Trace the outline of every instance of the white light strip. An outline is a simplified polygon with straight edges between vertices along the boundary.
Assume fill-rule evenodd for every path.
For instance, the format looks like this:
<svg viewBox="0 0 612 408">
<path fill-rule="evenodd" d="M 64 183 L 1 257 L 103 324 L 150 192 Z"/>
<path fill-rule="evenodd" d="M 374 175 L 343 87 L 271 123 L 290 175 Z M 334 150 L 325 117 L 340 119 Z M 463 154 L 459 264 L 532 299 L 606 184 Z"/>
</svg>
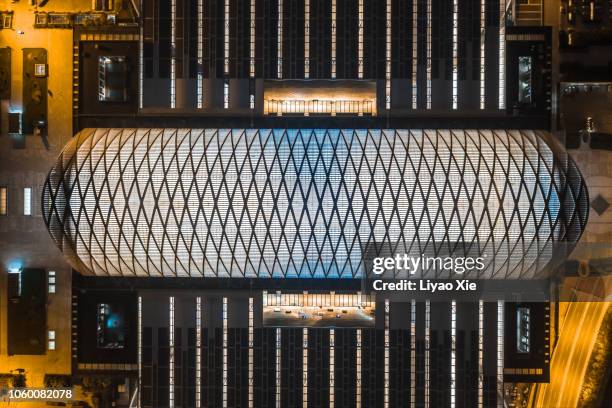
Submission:
<svg viewBox="0 0 612 408">
<path fill-rule="evenodd" d="M 302 392 L 303 396 L 302 403 L 302 408 L 307 408 L 308 404 L 308 343 L 308 328 L 303 328 L 302 348 L 303 356 L 303 362 L 302 371 L 303 375 L 302 382 Z"/>
<path fill-rule="evenodd" d="M 362 377 L 361 373 L 362 361 L 362 330 L 357 328 L 356 333 L 356 399 L 355 397 L 356 403 L 356 408 L 361 408 L 361 387 Z"/>
<path fill-rule="evenodd" d="M 450 374 L 451 381 L 450 386 L 450 404 L 451 408 L 455 408 L 456 404 L 456 320 L 457 308 L 456 301 L 452 299 L 451 304 L 451 351 Z"/>
<path fill-rule="evenodd" d="M 281 408 L 281 329 L 276 327 L 276 347 L 275 370 L 275 402 L 276 408 Z"/>
<path fill-rule="evenodd" d="M 223 103 L 224 109 L 228 109 L 229 107 L 229 79 L 225 78 L 223 82 Z"/>
<path fill-rule="evenodd" d="M 32 190 L 30 187 L 26 187 L 23 191 L 24 191 L 24 197 L 23 201 L 24 205 L 24 210 L 23 214 L 28 216 L 31 215 L 32 211 L 32 199 L 31 201 L 32 194 Z"/>
<path fill-rule="evenodd" d="M 224 0 L 224 75 L 229 75 L 229 70 L 230 48 L 230 4 L 229 0 Z"/>
<path fill-rule="evenodd" d="M 254 362 L 254 306 L 253 299 L 251 296 L 249 299 L 248 326 L 248 393 L 248 408 L 254 408 L 254 372 L 253 368 Z"/>
<path fill-rule="evenodd" d="M 431 28 L 432 22 L 432 0 L 427 0 L 427 5 L 426 16 L 427 20 L 426 29 L 426 108 L 431 110 L 432 104 L 432 32 Z"/>
<path fill-rule="evenodd" d="M 500 0 L 500 4 L 499 39 L 499 109 L 505 109 L 505 14 L 506 0 Z"/>
<path fill-rule="evenodd" d="M 141 408 L 142 382 L 142 297 L 138 296 L 138 320 L 137 324 L 138 336 L 137 335 L 138 348 L 137 353 L 138 351 L 138 398 L 137 407 Z"/>
<path fill-rule="evenodd" d="M 222 345 L 223 349 L 222 362 L 223 366 L 222 373 L 222 404 L 223 408 L 228 408 L 228 302 L 227 297 L 223 297 L 222 304 Z"/>
<path fill-rule="evenodd" d="M 480 408 L 484 407 L 484 396 L 483 392 L 484 388 L 484 381 L 483 383 L 484 375 L 483 357 L 484 351 L 483 345 L 484 337 L 484 302 L 481 300 L 479 300 L 478 329 L 478 407 Z"/>
<path fill-rule="evenodd" d="M 486 0 L 481 0 L 480 9 L 480 80 L 480 109 L 485 109 L 485 86 L 486 64 L 485 54 L 486 28 Z"/>
<path fill-rule="evenodd" d="M 452 109 L 456 110 L 458 106 L 458 0 L 453 0 L 453 9 L 452 50 Z"/>
<path fill-rule="evenodd" d="M 391 38 L 392 34 L 391 27 L 392 22 L 391 18 L 392 8 L 392 0 L 386 0 L 386 53 L 385 76 L 386 80 L 385 87 L 385 108 L 390 110 L 391 106 Z"/>
<path fill-rule="evenodd" d="M 250 78 L 255 78 L 255 53 L 256 31 L 256 0 L 250 0 L 250 62 L 249 60 L 250 66 Z"/>
<path fill-rule="evenodd" d="M 277 37 L 277 78 L 282 80 L 283 74 L 283 66 L 282 68 L 283 62 L 283 0 L 278 0 L 278 15 L 277 28 L 278 32 Z"/>
<path fill-rule="evenodd" d="M 143 109 L 144 95 L 143 97 L 144 91 L 144 24 L 140 24 L 139 31 L 139 91 L 138 89 L 139 97 L 139 109 Z M 142 1 L 140 4 L 140 15 L 143 16 L 143 9 L 144 5 Z M 139 400 L 140 402 L 140 395 Z"/>
<path fill-rule="evenodd" d="M 503 387 L 504 389 L 503 373 L 504 343 L 503 345 L 504 337 L 504 304 L 503 300 L 498 300 L 497 309 L 497 408 L 504 408 L 504 396 Z"/>
<path fill-rule="evenodd" d="M 429 406 L 430 400 L 430 309 L 431 305 L 429 300 L 426 300 L 425 305 L 425 387 L 424 404 L 426 408 L 430 407 Z"/>
<path fill-rule="evenodd" d="M 335 331 L 332 327 L 329 334 L 329 353 L 330 351 L 329 360 L 329 407 L 334 408 L 335 400 L 335 338 Z"/>
<path fill-rule="evenodd" d="M 201 401 L 201 348 L 202 344 L 201 337 L 202 328 L 201 315 L 201 297 L 196 297 L 196 346 L 195 355 L 196 359 L 195 364 L 196 364 L 195 375 L 195 400 L 196 408 L 200 408 L 202 406 Z"/>
<path fill-rule="evenodd" d="M 331 78 L 334 79 L 336 78 L 336 10 L 337 6 L 336 4 L 336 0 L 332 0 L 331 5 Z"/>
<path fill-rule="evenodd" d="M 170 108 L 174 109 L 176 106 L 176 0 L 171 0 L 171 47 L 170 88 Z"/>
<path fill-rule="evenodd" d="M 416 302 L 413 298 L 411 301 L 411 309 L 410 332 L 410 363 L 411 361 L 410 370 L 410 377 L 411 381 L 410 392 L 410 408 L 416 408 Z"/>
<path fill-rule="evenodd" d="M 174 408 L 174 402 L 175 388 L 174 379 L 175 375 L 174 371 L 175 359 L 175 309 L 174 298 L 172 295 L 169 299 L 169 408 Z"/>
<path fill-rule="evenodd" d="M 256 0 L 250 0 L 250 75 L 251 81 L 249 85 L 250 90 L 249 101 L 249 108 L 254 110 L 255 106 L 255 99 L 254 80 L 256 71 L 255 60 L 256 34 Z"/>
<path fill-rule="evenodd" d="M 418 88 L 417 82 L 418 64 L 418 1 L 414 0 L 412 6 L 413 7 L 412 12 L 412 109 L 417 109 L 418 103 L 417 104 Z"/>
<path fill-rule="evenodd" d="M 390 384 L 389 369 L 389 348 L 390 344 L 389 335 L 389 300 L 385 298 L 385 311 L 384 309 L 385 317 L 384 346 L 384 399 L 383 403 L 385 408 L 389 408 L 389 388 Z"/>
<path fill-rule="evenodd" d="M 309 79 L 310 47 L 310 0 L 305 0 L 304 3 L 304 64 L 304 78 Z"/>
<path fill-rule="evenodd" d="M 364 0 L 358 0 L 358 78 L 362 79 L 364 75 Z"/>
<path fill-rule="evenodd" d="M 197 5 L 197 62 L 198 66 L 197 79 L 197 108 L 200 109 L 203 107 L 203 0 L 198 0 Z"/>
</svg>

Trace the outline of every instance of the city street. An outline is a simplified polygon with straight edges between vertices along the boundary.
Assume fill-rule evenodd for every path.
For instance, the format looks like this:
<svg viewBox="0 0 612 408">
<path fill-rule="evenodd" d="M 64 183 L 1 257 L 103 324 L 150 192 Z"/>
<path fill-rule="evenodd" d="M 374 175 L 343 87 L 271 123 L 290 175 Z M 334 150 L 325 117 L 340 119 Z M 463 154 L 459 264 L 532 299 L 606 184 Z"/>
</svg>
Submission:
<svg viewBox="0 0 612 408">
<path fill-rule="evenodd" d="M 534 407 L 558 408 L 576 407 L 581 391 L 583 379 L 589 362 L 589 358 L 597 337 L 599 329 L 610 302 L 572 302 L 567 306 L 567 311 L 556 348 L 553 353 L 550 370 L 550 384 L 540 384 L 536 386 L 536 398 Z"/>
</svg>

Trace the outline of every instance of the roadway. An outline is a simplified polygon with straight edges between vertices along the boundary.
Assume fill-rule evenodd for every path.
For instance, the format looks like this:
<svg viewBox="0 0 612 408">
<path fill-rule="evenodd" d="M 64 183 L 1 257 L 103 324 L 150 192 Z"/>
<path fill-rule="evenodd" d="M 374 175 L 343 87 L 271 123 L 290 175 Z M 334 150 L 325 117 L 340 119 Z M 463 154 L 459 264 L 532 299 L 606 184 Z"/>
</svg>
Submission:
<svg viewBox="0 0 612 408">
<path fill-rule="evenodd" d="M 537 384 L 535 402 L 533 406 L 539 408 L 573 408 L 577 406 L 584 378 L 591 354 L 602 322 L 610 302 L 571 302 L 567 307 L 567 312 L 560 330 L 558 342 L 553 354 L 550 367 L 550 384 Z"/>
</svg>

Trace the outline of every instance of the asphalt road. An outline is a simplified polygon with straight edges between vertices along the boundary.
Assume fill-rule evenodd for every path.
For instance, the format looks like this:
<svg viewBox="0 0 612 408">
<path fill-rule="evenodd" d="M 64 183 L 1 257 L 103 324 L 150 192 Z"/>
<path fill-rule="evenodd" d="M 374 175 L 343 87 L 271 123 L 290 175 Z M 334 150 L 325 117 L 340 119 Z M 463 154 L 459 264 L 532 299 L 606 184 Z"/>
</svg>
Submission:
<svg viewBox="0 0 612 408">
<path fill-rule="evenodd" d="M 550 384 L 539 384 L 536 388 L 536 396 L 533 407 L 542 408 L 573 408 L 577 406 L 585 374 L 598 332 L 610 302 L 571 302 L 568 307 L 557 345 L 552 355 L 550 380 Z"/>
</svg>

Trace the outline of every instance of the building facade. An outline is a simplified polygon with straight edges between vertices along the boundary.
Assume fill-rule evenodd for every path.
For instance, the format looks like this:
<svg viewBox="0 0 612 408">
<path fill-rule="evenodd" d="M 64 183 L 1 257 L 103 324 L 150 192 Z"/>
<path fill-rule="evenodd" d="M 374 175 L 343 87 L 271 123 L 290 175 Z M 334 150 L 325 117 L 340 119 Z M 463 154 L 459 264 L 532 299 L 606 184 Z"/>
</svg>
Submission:
<svg viewBox="0 0 612 408">
<path fill-rule="evenodd" d="M 143 0 L 139 1 L 70 1 L 39 5 L 34 13 L 23 4 L 7 5 L 0 39 L 11 47 L 0 48 L 0 80 L 4 141 L 0 152 L 11 159 L 0 164 L 0 187 L 7 186 L 8 218 L 0 217 L 1 259 L 5 266 L 0 282 L 11 300 L 0 300 L 0 363 L 12 370 L 25 366 L 30 384 L 44 385 L 50 373 L 70 376 L 76 384 L 98 376 L 111 383 L 108 401 L 126 407 L 501 407 L 510 402 L 510 383 L 549 383 L 552 347 L 559 317 L 555 296 L 557 268 L 580 241 L 589 221 L 588 180 L 564 148 L 557 131 L 557 27 L 547 23 L 552 17 L 506 0 Z M 419 256 L 486 256 L 484 272 L 468 278 L 492 284 L 472 297 L 419 294 L 403 296 L 367 290 L 370 257 L 401 251 Z M 20 281 L 46 286 L 47 319 L 32 321 L 32 336 L 21 336 L 11 310 L 41 311 L 41 301 L 20 290 Z M 44 345 L 14 353 L 16 343 L 30 339 Z M 25 207 L 29 187 L 31 215 L 15 214 L 15 208 Z M 429 269 L 420 278 L 451 278 Z M 12 75 L 8 89 L 1 79 Z M 55 373 L 46 369 L 61 362 Z"/>
</svg>

